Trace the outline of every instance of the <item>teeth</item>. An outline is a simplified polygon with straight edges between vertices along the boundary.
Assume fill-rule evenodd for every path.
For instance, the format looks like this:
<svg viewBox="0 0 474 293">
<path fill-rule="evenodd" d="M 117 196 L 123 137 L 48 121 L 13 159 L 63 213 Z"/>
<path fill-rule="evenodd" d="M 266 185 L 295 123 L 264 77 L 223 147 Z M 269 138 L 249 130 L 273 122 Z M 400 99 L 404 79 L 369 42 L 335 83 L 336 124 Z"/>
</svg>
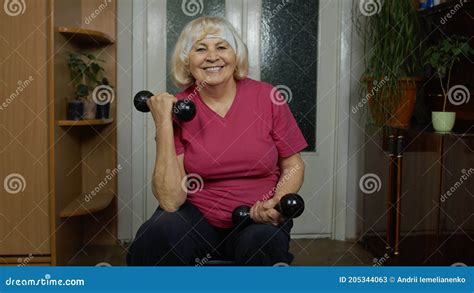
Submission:
<svg viewBox="0 0 474 293">
<path fill-rule="evenodd" d="M 211 67 L 204 69 L 209 72 L 217 72 L 221 70 L 223 68 L 221 67 Z"/>
</svg>

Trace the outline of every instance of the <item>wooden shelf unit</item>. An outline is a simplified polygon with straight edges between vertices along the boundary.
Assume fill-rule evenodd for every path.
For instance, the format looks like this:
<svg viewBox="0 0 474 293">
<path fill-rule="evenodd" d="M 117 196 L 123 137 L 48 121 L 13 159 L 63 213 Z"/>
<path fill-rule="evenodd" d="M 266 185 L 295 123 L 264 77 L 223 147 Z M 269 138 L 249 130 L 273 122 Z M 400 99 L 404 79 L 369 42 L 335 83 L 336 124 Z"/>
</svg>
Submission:
<svg viewBox="0 0 474 293">
<path fill-rule="evenodd" d="M 108 207 L 112 201 L 115 196 L 111 193 L 106 193 L 104 194 L 97 194 L 93 195 L 89 194 L 81 194 L 76 198 L 60 212 L 60 217 L 63 218 L 86 215 L 100 211 Z"/>
<path fill-rule="evenodd" d="M 114 119 L 113 118 L 110 118 L 106 119 L 96 119 L 76 120 L 59 120 L 58 123 L 59 126 L 90 126 L 101 125 L 105 125 L 113 123 Z"/>
<path fill-rule="evenodd" d="M 68 265 L 74 263 L 74 258 L 85 245 L 111 245 L 117 243 L 117 163 L 117 123 L 115 119 L 71 121 L 66 120 L 67 97 L 73 97 L 74 93 L 67 64 L 68 53 L 72 51 L 90 53 L 103 60 L 104 74 L 115 89 L 117 84 L 117 47 L 115 41 L 117 33 L 117 0 L 106 1 L 106 6 L 103 0 L 43 0 L 39 1 L 27 1 L 27 12 L 17 17 L 0 17 L 0 35 L 9 41 L 0 47 L 0 55 L 7 56 L 0 68 L 4 86 L 0 87 L 0 94 L 6 97 L 15 92 L 19 81 L 28 81 L 19 98 L 31 101 L 28 105 L 15 101 L 1 114 L 0 121 L 10 133 L 22 133 L 8 145 L 2 144 L 0 175 L 4 178 L 11 173 L 20 173 L 29 186 L 18 196 L 13 196 L 0 189 L 0 245 L 0 265 L 16 265 L 20 259 L 29 261 L 27 265 Z M 103 11 L 89 23 L 84 22 L 85 18 L 102 5 Z M 91 194 L 98 186 L 101 191 L 87 201 L 80 196 Z M 117 102 L 110 104 L 110 117 L 116 117 Z M 77 127 L 73 126 L 101 126 L 97 127 Z M 17 49 L 17 54 L 10 53 Z M 2 135 L 9 135 L 3 130 Z M 31 113 L 39 113 L 37 117 Z"/>
<path fill-rule="evenodd" d="M 105 45 L 110 45 L 115 42 L 113 38 L 107 34 L 103 32 L 95 30 L 82 28 L 78 27 L 57 27 L 57 31 L 67 38 L 68 40 L 81 46 L 85 44 L 98 46 Z"/>
<path fill-rule="evenodd" d="M 103 60 L 104 74 L 115 88 L 117 84 L 116 77 L 116 14 L 116 0 L 110 2 L 92 22 L 86 24 L 83 20 L 105 1 L 99 0 L 54 0 L 54 49 L 54 80 L 55 88 L 54 101 L 55 107 L 53 119 L 55 130 L 55 198 L 56 225 L 62 228 L 57 232 L 56 249 L 56 264 L 68 265 L 85 244 L 92 245 L 111 245 L 117 243 L 117 198 L 113 195 L 117 194 L 117 179 L 115 175 L 103 185 L 111 170 L 117 168 L 117 158 L 116 147 L 117 143 L 116 122 L 113 118 L 72 121 L 66 119 L 67 97 L 74 97 L 74 90 L 70 83 L 70 77 L 67 61 L 68 53 L 72 51 L 94 54 L 97 58 Z M 100 192 L 86 201 L 83 197 L 102 185 Z M 116 103 L 111 103 L 110 108 L 110 117 L 116 117 Z M 77 10 L 70 6 L 78 5 Z"/>
</svg>

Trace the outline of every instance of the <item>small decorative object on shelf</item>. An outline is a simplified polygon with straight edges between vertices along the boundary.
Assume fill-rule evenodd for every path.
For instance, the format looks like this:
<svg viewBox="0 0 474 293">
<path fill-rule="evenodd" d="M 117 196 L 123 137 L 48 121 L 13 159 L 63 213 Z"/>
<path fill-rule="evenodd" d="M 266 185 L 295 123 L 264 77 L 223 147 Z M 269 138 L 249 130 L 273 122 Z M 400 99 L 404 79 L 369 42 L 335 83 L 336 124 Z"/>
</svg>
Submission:
<svg viewBox="0 0 474 293">
<path fill-rule="evenodd" d="M 70 120 L 82 120 L 84 115 L 84 105 L 83 101 L 77 100 L 78 99 L 74 100 L 68 101 L 67 106 L 67 119 Z"/>
<path fill-rule="evenodd" d="M 109 84 L 108 79 L 104 77 L 102 80 L 101 85 L 96 88 L 93 93 L 93 99 L 97 106 L 96 110 L 96 114 L 95 119 L 105 119 L 109 118 L 110 109 L 110 105 L 114 97 L 114 93 L 113 89 Z"/>
<path fill-rule="evenodd" d="M 69 52 L 68 65 L 72 83 L 75 89 L 76 100 L 68 103 L 68 111 L 67 120 L 95 119 L 103 119 L 108 118 L 108 108 L 113 97 L 113 91 L 107 79 L 103 76 L 104 68 L 99 64 L 106 61 L 96 58 L 94 54 L 78 52 Z M 96 113 L 99 105 L 100 113 Z"/>
<path fill-rule="evenodd" d="M 452 105 L 457 106 L 461 105 L 469 94 L 469 90 L 466 86 L 458 84 L 451 86 L 451 75 L 452 69 L 455 63 L 459 62 L 462 56 L 468 57 L 474 54 L 474 49 L 470 47 L 468 38 L 455 35 L 441 40 L 438 43 L 428 48 L 423 55 L 424 64 L 432 67 L 435 71 L 436 77 L 439 79 L 443 100 L 444 98 L 442 111 L 432 111 L 432 123 L 435 130 L 441 132 L 450 132 L 455 125 L 456 112 L 446 112 L 446 108 L 448 100 Z"/>
</svg>

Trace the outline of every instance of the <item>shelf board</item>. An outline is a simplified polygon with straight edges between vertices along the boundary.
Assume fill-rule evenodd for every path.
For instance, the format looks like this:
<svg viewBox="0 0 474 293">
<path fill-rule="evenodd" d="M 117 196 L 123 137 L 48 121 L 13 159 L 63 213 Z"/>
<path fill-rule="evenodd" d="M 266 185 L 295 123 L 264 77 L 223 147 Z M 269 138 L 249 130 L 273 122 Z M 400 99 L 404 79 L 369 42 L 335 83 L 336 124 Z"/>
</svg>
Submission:
<svg viewBox="0 0 474 293">
<path fill-rule="evenodd" d="M 107 34 L 96 30 L 87 29 L 76 27 L 57 27 L 57 31 L 63 35 L 69 40 L 79 45 L 109 45 L 115 42 L 113 38 Z"/>
<path fill-rule="evenodd" d="M 91 213 L 97 212 L 102 210 L 109 206 L 115 196 L 111 193 L 99 193 L 89 197 L 89 201 L 86 201 L 86 194 L 81 194 L 77 197 L 63 209 L 61 210 L 60 215 L 61 218 L 65 218 L 77 216 L 87 215 Z"/>
<path fill-rule="evenodd" d="M 113 118 L 109 118 L 107 119 L 97 119 L 77 120 L 59 120 L 58 123 L 59 126 L 86 126 L 105 125 L 110 124 L 113 122 Z"/>
</svg>

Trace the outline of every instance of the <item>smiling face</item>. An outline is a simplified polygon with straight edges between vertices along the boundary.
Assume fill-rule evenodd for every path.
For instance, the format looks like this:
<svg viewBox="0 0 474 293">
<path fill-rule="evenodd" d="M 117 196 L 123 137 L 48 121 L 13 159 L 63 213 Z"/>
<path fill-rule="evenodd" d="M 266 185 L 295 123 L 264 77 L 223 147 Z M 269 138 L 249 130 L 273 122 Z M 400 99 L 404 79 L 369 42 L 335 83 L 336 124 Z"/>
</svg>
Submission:
<svg viewBox="0 0 474 293">
<path fill-rule="evenodd" d="M 198 82 L 205 82 L 209 85 L 218 85 L 226 82 L 233 78 L 234 71 L 236 67 L 236 55 L 232 47 L 225 41 L 219 38 L 206 38 L 195 43 L 189 54 L 189 71 Z"/>
</svg>

